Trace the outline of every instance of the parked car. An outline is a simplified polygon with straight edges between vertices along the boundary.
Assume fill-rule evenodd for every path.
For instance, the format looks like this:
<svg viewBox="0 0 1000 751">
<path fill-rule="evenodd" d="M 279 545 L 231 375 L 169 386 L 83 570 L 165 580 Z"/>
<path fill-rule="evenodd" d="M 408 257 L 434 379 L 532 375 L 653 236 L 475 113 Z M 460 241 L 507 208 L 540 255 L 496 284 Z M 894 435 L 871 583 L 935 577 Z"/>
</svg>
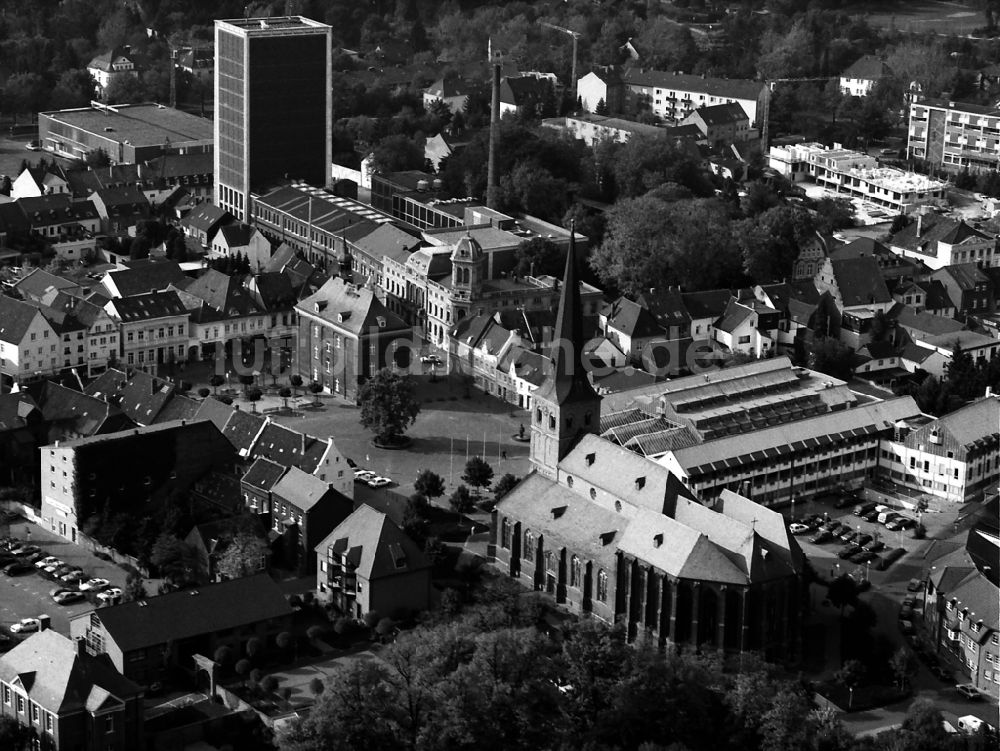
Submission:
<svg viewBox="0 0 1000 751">
<path fill-rule="evenodd" d="M 36 562 L 41 559 L 47 554 L 40 550 L 29 554 L 25 556 L 21 556 L 20 559 L 21 561 L 32 565 Z"/>
<path fill-rule="evenodd" d="M 868 534 L 862 533 L 852 541 L 863 548 L 873 540 L 872 536 Z"/>
<path fill-rule="evenodd" d="M 876 522 L 878 516 L 880 512 L 873 510 L 861 516 L 866 522 Z"/>
<path fill-rule="evenodd" d="M 971 683 L 965 684 L 958 684 L 954 687 L 962 696 L 969 700 L 977 701 L 982 699 L 982 696 L 978 689 Z"/>
<path fill-rule="evenodd" d="M 66 565 L 64 562 L 59 559 L 55 559 L 55 560 L 43 566 L 38 567 L 36 563 L 36 567 L 40 568 L 43 573 L 53 574 L 59 569 Z"/>
<path fill-rule="evenodd" d="M 23 562 L 15 562 L 7 565 L 2 569 L 3 573 L 8 576 L 17 576 L 29 573 L 34 569 L 29 563 Z"/>
<path fill-rule="evenodd" d="M 425 355 L 420 358 L 421 363 L 427 364 L 438 365 L 442 365 L 443 362 L 439 356 L 435 354 L 428 354 L 430 355 Z"/>
<path fill-rule="evenodd" d="M 829 531 L 821 530 L 811 537 L 808 541 L 814 544 L 822 544 L 830 541 L 833 539 L 833 535 Z"/>
<path fill-rule="evenodd" d="M 95 598 L 102 604 L 116 604 L 120 601 L 123 594 L 122 590 L 119 588 L 111 588 L 99 593 Z"/>
<path fill-rule="evenodd" d="M 849 528 L 845 528 L 839 536 L 840 540 L 846 543 L 855 541 L 853 540 L 861 534 L 858 530 L 853 530 Z"/>
<path fill-rule="evenodd" d="M 356 468 L 354 471 L 355 481 L 364 481 L 370 478 L 375 476 L 375 473 L 370 471 L 366 469 Z"/>
<path fill-rule="evenodd" d="M 915 630 L 912 621 L 908 619 L 899 619 L 899 625 L 901 632 L 905 635 L 909 635 L 915 633 Z"/>
<path fill-rule="evenodd" d="M 878 521 L 884 525 L 886 525 L 890 523 L 894 520 L 902 516 L 896 512 L 883 512 L 879 514 Z"/>
<path fill-rule="evenodd" d="M 859 505 L 855 507 L 854 511 L 854 515 L 859 517 L 863 517 L 872 511 L 874 511 L 877 504 L 874 502 L 868 502 Z"/>
<path fill-rule="evenodd" d="M 794 535 L 800 535 L 809 532 L 812 528 L 808 525 L 800 523 L 792 523 L 789 528 L 790 533 Z"/>
<path fill-rule="evenodd" d="M 877 552 L 883 549 L 885 546 L 883 542 L 879 540 L 872 540 L 862 546 L 864 550 L 873 552 Z"/>
<path fill-rule="evenodd" d="M 92 591 L 96 592 L 105 589 L 110 586 L 110 582 L 106 579 L 100 578 L 92 578 L 79 584 L 79 589 L 82 591 Z"/>
<path fill-rule="evenodd" d="M 32 151 L 38 151 L 42 149 L 41 143 L 36 139 L 28 142 L 25 146 L 26 149 Z"/>
<path fill-rule="evenodd" d="M 367 480 L 366 484 L 370 487 L 375 489 L 387 487 L 393 483 L 391 479 L 379 476 L 375 476 Z"/>
<path fill-rule="evenodd" d="M 48 566 L 55 564 L 61 563 L 60 559 L 59 559 L 54 556 L 48 556 L 34 563 L 36 568 L 43 569 Z"/>
<path fill-rule="evenodd" d="M 903 517 L 898 523 L 898 529 L 903 530 L 907 530 L 912 529 L 918 526 L 918 522 L 911 518 L 907 517 Z"/>
<path fill-rule="evenodd" d="M 36 545 L 26 543 L 22 543 L 12 548 L 10 552 L 19 557 L 24 557 L 41 551 L 41 549 Z"/>
<path fill-rule="evenodd" d="M 913 615 L 913 608 L 905 605 L 901 607 L 899 617 L 904 620 L 911 620 Z"/>
<path fill-rule="evenodd" d="M 860 547 L 852 544 L 848 544 L 841 549 L 837 554 L 838 558 L 843 559 L 847 559 L 861 551 Z"/>
<path fill-rule="evenodd" d="M 879 570 L 886 570 L 890 565 L 903 556 L 906 552 L 906 548 L 895 548 L 880 555 L 876 562 L 876 568 Z"/>
<path fill-rule="evenodd" d="M 932 675 L 933 675 L 939 680 L 943 682 L 950 682 L 954 678 L 952 671 L 941 665 L 932 665 L 929 669 Z"/>
<path fill-rule="evenodd" d="M 869 562 L 878 557 L 876 553 L 869 551 L 865 551 L 863 549 L 850 557 L 850 561 L 857 564 L 864 564 Z"/>
<path fill-rule="evenodd" d="M 907 528 L 910 521 L 907 517 L 902 516 L 898 516 L 885 524 L 886 528 L 891 531 L 901 530 Z"/>
<path fill-rule="evenodd" d="M 56 604 L 62 605 L 66 605 L 81 601 L 85 599 L 85 594 L 78 591 L 67 591 L 69 590 L 55 594 L 52 598 Z"/>
<path fill-rule="evenodd" d="M 12 633 L 29 633 L 39 631 L 41 627 L 41 620 L 38 618 L 23 618 L 9 626 Z"/>
<path fill-rule="evenodd" d="M 59 580 L 67 584 L 74 585 L 85 580 L 86 574 L 81 570 L 75 570 L 59 577 Z"/>
<path fill-rule="evenodd" d="M 914 578 L 909 581 L 907 585 L 907 592 L 918 592 L 923 590 L 924 586 L 924 580 Z"/>
</svg>

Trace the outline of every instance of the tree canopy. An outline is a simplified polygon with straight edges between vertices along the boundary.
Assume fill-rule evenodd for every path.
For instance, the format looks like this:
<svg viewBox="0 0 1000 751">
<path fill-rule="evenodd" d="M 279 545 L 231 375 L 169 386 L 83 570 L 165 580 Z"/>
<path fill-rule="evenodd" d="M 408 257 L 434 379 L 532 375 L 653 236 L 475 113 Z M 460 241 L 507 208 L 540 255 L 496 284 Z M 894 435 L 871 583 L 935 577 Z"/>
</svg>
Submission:
<svg viewBox="0 0 1000 751">
<path fill-rule="evenodd" d="M 420 411 L 420 401 L 416 398 L 412 381 L 409 377 L 396 374 L 391 369 L 383 368 L 377 372 L 361 386 L 359 393 L 359 401 L 361 408 L 361 424 L 373 432 L 377 441 L 384 444 L 398 443 L 408 427 L 412 425 Z"/>
</svg>

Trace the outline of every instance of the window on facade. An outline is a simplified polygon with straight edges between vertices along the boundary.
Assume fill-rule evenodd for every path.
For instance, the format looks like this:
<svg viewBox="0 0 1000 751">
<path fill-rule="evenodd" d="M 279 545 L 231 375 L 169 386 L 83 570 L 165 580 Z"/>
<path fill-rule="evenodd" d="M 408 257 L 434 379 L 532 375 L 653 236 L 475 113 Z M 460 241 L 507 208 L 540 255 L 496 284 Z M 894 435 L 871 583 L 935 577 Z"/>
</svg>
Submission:
<svg viewBox="0 0 1000 751">
<path fill-rule="evenodd" d="M 608 594 L 607 587 L 608 589 L 608 574 L 603 570 L 599 570 L 597 578 L 597 599 L 601 602 L 606 602 Z"/>
<path fill-rule="evenodd" d="M 16 698 L 16 709 L 19 714 L 23 714 L 25 710 L 25 702 L 24 697 L 18 695 Z"/>
<path fill-rule="evenodd" d="M 523 556 L 526 561 L 534 561 L 535 550 L 534 549 L 534 535 L 529 531 L 524 532 L 524 547 Z"/>
<path fill-rule="evenodd" d="M 574 555 L 571 560 L 570 573 L 570 586 L 575 587 L 580 587 L 582 583 L 581 574 L 581 563 L 579 558 Z"/>
<path fill-rule="evenodd" d="M 509 519 L 505 517 L 502 522 L 501 527 L 501 547 L 505 549 L 510 549 L 511 528 L 511 524 Z"/>
</svg>

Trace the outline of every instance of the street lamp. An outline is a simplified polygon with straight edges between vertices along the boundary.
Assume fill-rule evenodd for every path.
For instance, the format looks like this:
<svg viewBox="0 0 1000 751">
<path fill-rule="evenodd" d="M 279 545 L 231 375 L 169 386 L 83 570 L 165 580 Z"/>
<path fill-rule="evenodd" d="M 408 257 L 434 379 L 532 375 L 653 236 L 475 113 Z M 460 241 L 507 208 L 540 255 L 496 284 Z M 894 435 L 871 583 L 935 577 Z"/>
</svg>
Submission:
<svg viewBox="0 0 1000 751">
<path fill-rule="evenodd" d="M 850 710 L 853 706 L 853 686 L 849 686 L 849 708 Z"/>
</svg>

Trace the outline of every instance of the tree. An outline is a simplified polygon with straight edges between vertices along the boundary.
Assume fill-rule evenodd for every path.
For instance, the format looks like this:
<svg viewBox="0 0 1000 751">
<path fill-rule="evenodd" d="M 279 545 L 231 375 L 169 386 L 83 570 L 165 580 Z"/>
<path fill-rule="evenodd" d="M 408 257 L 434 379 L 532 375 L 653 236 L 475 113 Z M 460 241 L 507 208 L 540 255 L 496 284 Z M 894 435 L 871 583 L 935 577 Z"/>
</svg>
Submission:
<svg viewBox="0 0 1000 751">
<path fill-rule="evenodd" d="M 817 213 L 816 224 L 818 230 L 827 235 L 834 230 L 853 227 L 855 225 L 854 206 L 848 199 L 824 197 L 817 200 L 814 207 Z"/>
<path fill-rule="evenodd" d="M 425 505 L 427 499 L 434 499 L 443 496 L 445 492 L 445 483 L 441 476 L 429 469 L 424 469 L 419 472 L 414 484 L 414 488 L 417 494 L 424 499 Z"/>
<path fill-rule="evenodd" d="M 132 240 L 129 249 L 129 256 L 131 260 L 141 260 L 149 257 L 151 246 L 150 240 L 144 235 L 137 235 Z"/>
<path fill-rule="evenodd" d="M 147 598 L 143 576 L 137 572 L 129 572 L 127 577 L 123 595 L 124 601 L 138 601 Z"/>
<path fill-rule="evenodd" d="M 815 339 L 812 343 L 809 358 L 809 368 L 842 380 L 850 379 L 852 371 L 851 363 L 852 349 L 834 337 L 822 337 Z"/>
<path fill-rule="evenodd" d="M 318 697 L 323 694 L 325 687 L 324 682 L 320 678 L 316 677 L 310 680 L 309 686 L 310 690 L 314 697 Z"/>
<path fill-rule="evenodd" d="M 245 681 L 251 672 L 251 664 L 249 660 L 245 659 L 239 659 L 234 666 L 234 672 Z"/>
<path fill-rule="evenodd" d="M 494 496 L 494 501 L 499 501 L 511 491 L 520 481 L 513 473 L 506 473 L 498 479 L 493 488 Z"/>
<path fill-rule="evenodd" d="M 245 399 L 251 403 L 253 412 L 256 412 L 256 403 L 262 398 L 263 394 L 262 390 L 257 387 L 250 387 L 245 394 Z"/>
<path fill-rule="evenodd" d="M 248 658 L 252 659 L 261 653 L 263 647 L 263 643 L 259 637 L 252 637 L 246 641 L 245 651 Z"/>
<path fill-rule="evenodd" d="M 227 645 L 221 645 L 214 651 L 213 658 L 215 662 L 223 666 L 228 664 L 231 660 L 233 656 L 233 651 L 231 647 Z"/>
<path fill-rule="evenodd" d="M 808 746 L 808 725 L 802 721 L 810 709 L 810 703 L 798 688 L 790 686 L 779 691 L 772 701 L 770 709 L 762 716 L 760 725 L 761 751 L 799 751 Z"/>
<path fill-rule="evenodd" d="M 239 381 L 243 387 L 244 391 L 244 396 L 246 396 L 248 389 L 255 383 L 256 379 L 254 375 L 250 374 L 241 374 L 239 377 Z"/>
<path fill-rule="evenodd" d="M 608 108 L 604 98 L 603 97 L 598 100 L 595 110 L 595 114 L 603 116 L 608 116 Z"/>
<path fill-rule="evenodd" d="M 535 275 L 546 275 L 561 276 L 565 256 L 562 250 L 550 240 L 541 236 L 537 236 L 523 242 L 515 249 L 515 258 L 516 262 L 515 273 L 520 276 Z"/>
<path fill-rule="evenodd" d="M 261 689 L 267 693 L 272 693 L 276 691 L 279 686 L 279 679 L 273 675 L 266 675 L 260 682 Z"/>
<path fill-rule="evenodd" d="M 110 82 L 104 90 L 103 99 L 109 104 L 133 104 L 145 101 L 148 97 L 146 88 L 138 76 L 120 76 Z"/>
<path fill-rule="evenodd" d="M 295 390 L 302 387 L 303 383 L 303 379 L 301 375 L 297 374 L 292 374 L 289 378 L 289 383 L 293 390 L 293 396 Z"/>
<path fill-rule="evenodd" d="M 815 226 L 809 213 L 803 209 L 787 206 L 778 206 L 765 211 L 754 218 L 749 218 L 735 224 L 733 231 L 742 256 L 743 269 L 750 278 L 761 283 L 790 278 L 793 265 L 805 242 L 815 240 Z"/>
<path fill-rule="evenodd" d="M 226 382 L 225 378 L 219 374 L 213 374 L 209 379 L 209 383 L 213 390 L 213 394 L 217 394 L 217 388 L 222 385 Z"/>
<path fill-rule="evenodd" d="M 846 687 L 853 688 L 857 687 L 863 679 L 866 671 L 863 663 L 858 660 L 852 659 L 846 661 L 840 669 L 835 672 L 834 678 L 837 682 Z"/>
<path fill-rule="evenodd" d="M 935 751 L 946 748 L 948 743 L 948 735 L 944 728 L 943 718 L 933 701 L 927 698 L 919 698 L 910 704 L 903 721 L 900 733 L 905 751 Z"/>
<path fill-rule="evenodd" d="M 608 221 L 603 244 L 592 253 L 590 264 L 601 280 L 624 294 L 635 295 L 651 287 L 665 288 L 675 285 L 697 290 L 731 286 L 741 280 L 740 259 L 726 210 L 722 202 L 712 199 L 684 200 L 668 203 L 650 195 L 619 202 L 608 212 Z M 712 264 L 705 263 L 704 258 L 713 258 Z"/>
<path fill-rule="evenodd" d="M 843 617 L 844 609 L 847 605 L 852 605 L 856 604 L 858 597 L 858 588 L 853 578 L 843 575 L 830 582 L 827 595 L 832 605 L 839 608 L 841 617 Z"/>
<path fill-rule="evenodd" d="M 386 174 L 399 171 L 424 169 L 424 148 L 422 142 L 417 142 L 402 134 L 388 136 L 381 140 L 373 150 L 373 169 L 380 174 Z"/>
<path fill-rule="evenodd" d="M 15 73 L 8 78 L 3 89 L 3 97 L 5 101 L 4 109 L 16 118 L 18 114 L 27 112 L 33 115 L 44 108 L 48 90 L 44 78 L 37 73 Z"/>
<path fill-rule="evenodd" d="M 286 409 L 288 408 L 288 399 L 292 396 L 292 392 L 290 388 L 286 387 L 282 387 L 279 391 L 279 395 L 283 401 L 283 408 Z"/>
<path fill-rule="evenodd" d="M 270 551 L 266 541 L 247 531 L 240 531 L 235 534 L 224 549 L 216 564 L 218 572 L 230 579 L 246 577 L 261 570 L 262 563 L 265 563 Z"/>
<path fill-rule="evenodd" d="M 110 165 L 110 159 L 106 151 L 102 148 L 97 148 L 87 152 L 84 158 L 84 162 L 90 169 L 99 169 Z"/>
<path fill-rule="evenodd" d="M 49 106 L 54 109 L 67 109 L 87 106 L 95 96 L 96 82 L 86 69 L 71 69 L 62 72 L 52 91 L 49 100 Z"/>
<path fill-rule="evenodd" d="M 31 727 L 19 723 L 12 717 L 0 717 L 0 748 L 10 751 L 29 751 L 34 745 L 35 735 Z"/>
<path fill-rule="evenodd" d="M 471 512 L 475 507 L 475 502 L 466 485 L 459 485 L 449 498 L 450 505 L 455 512 L 461 514 L 465 514 Z"/>
<path fill-rule="evenodd" d="M 917 663 L 913 652 L 905 647 L 900 647 L 893 655 L 890 659 L 889 665 L 894 675 L 901 690 L 905 690 L 908 679 L 916 673 L 917 669 Z"/>
<path fill-rule="evenodd" d="M 420 402 L 414 394 L 413 381 L 408 377 L 400 376 L 388 368 L 383 368 L 363 384 L 359 392 L 359 401 L 361 405 L 361 424 L 374 433 L 376 442 L 382 444 L 400 444 L 407 428 L 412 425 L 420 411 Z"/>
<path fill-rule="evenodd" d="M 163 577 L 176 583 L 185 581 L 194 569 L 195 555 L 193 549 L 174 534 L 165 531 L 155 541 L 150 556 L 150 561 L 159 571 Z"/>
<path fill-rule="evenodd" d="M 467 461 L 462 479 L 474 488 L 478 497 L 480 493 L 480 488 L 489 487 L 495 474 L 493 469 L 482 457 L 474 456 Z"/>
</svg>

